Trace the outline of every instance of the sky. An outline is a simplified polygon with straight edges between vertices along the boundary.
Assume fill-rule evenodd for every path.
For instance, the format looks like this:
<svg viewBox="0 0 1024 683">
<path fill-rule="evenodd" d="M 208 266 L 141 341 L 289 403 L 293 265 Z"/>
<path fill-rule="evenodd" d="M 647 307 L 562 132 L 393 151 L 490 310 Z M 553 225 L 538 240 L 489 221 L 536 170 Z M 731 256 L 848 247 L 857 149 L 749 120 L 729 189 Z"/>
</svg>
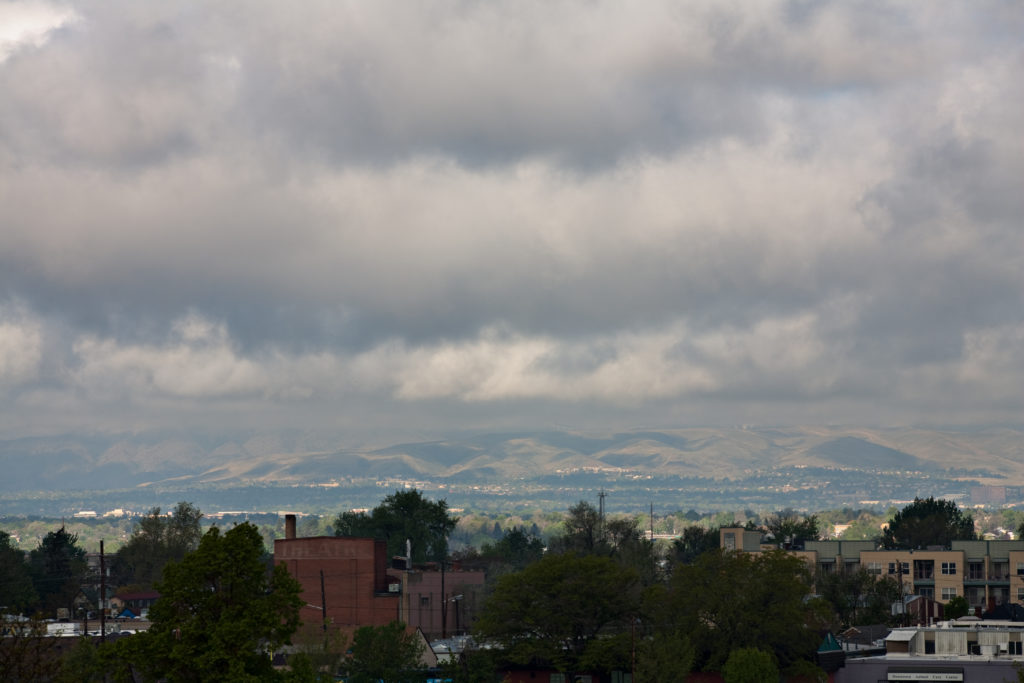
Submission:
<svg viewBox="0 0 1024 683">
<path fill-rule="evenodd" d="M 156 3 L 115 0 L 99 3 L 0 3 L 0 438 L 79 433 L 301 429 L 337 432 L 355 441 L 517 428 L 601 429 L 734 425 L 1011 426 L 1024 421 L 1024 5 L 1010 0 L 940 2 L 493 0 Z"/>
</svg>

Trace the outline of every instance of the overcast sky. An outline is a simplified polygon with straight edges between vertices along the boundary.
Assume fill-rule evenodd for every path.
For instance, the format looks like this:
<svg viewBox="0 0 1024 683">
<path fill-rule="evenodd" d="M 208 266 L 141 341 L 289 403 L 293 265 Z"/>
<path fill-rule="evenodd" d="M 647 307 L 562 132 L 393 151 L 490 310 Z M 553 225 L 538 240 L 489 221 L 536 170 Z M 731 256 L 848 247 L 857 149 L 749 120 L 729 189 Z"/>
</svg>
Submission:
<svg viewBox="0 0 1024 683">
<path fill-rule="evenodd" d="M 121 1 L 81 3 L 0 3 L 0 438 L 83 431 L 313 429 L 384 439 L 474 429 L 779 424 L 910 425 L 1020 425 L 1024 420 L 1024 4 L 1005 0 L 958 2 L 489 1 L 151 2 Z"/>
</svg>

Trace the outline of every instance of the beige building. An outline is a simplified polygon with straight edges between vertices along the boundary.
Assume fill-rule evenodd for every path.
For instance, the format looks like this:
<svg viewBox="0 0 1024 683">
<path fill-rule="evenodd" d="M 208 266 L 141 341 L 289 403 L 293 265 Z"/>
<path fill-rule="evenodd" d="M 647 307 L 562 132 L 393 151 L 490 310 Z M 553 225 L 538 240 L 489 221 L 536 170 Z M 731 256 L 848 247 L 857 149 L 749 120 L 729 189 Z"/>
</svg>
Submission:
<svg viewBox="0 0 1024 683">
<path fill-rule="evenodd" d="M 1024 603 L 1024 540 L 952 541 L 950 549 L 880 550 L 873 541 L 833 541 L 806 541 L 803 550 L 790 551 L 805 559 L 817 572 L 854 571 L 861 568 L 878 577 L 889 576 L 903 583 L 906 593 L 929 597 L 943 603 L 956 596 L 964 596 L 972 607 L 984 609 L 1011 602 Z M 776 549 L 777 545 L 764 543 L 759 532 L 734 527 L 720 529 L 720 545 L 724 549 L 754 552 Z"/>
</svg>

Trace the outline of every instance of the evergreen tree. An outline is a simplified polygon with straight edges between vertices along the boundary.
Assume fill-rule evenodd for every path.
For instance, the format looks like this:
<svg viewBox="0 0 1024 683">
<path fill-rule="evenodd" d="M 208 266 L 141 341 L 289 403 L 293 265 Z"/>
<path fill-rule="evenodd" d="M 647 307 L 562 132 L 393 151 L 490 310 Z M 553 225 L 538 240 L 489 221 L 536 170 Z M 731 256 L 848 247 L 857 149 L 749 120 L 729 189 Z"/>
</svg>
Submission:
<svg viewBox="0 0 1024 683">
<path fill-rule="evenodd" d="M 59 608 L 72 609 L 74 599 L 81 587 L 87 571 L 86 551 L 78 545 L 78 535 L 69 533 L 63 525 L 59 530 L 48 533 L 30 554 L 30 565 L 33 583 L 43 610 L 50 613 Z"/>
</svg>

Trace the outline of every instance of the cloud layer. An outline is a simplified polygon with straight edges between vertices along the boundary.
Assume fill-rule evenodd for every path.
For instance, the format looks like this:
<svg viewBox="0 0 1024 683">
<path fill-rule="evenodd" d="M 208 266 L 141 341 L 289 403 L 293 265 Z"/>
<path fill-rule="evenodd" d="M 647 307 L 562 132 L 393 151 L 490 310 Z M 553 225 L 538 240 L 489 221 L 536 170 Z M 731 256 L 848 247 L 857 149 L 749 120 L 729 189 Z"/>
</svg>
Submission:
<svg viewBox="0 0 1024 683">
<path fill-rule="evenodd" d="M 1024 405 L 1024 192 L 1024 89 L 1024 11 L 1013 3 L 648 2 L 637 8 L 609 2 L 379 2 L 104 4 L 7 3 L 0 12 L 0 369 L 0 435 L 72 430 L 301 426 L 357 433 L 552 424 L 581 426 L 772 422 L 1019 424 Z"/>
</svg>

